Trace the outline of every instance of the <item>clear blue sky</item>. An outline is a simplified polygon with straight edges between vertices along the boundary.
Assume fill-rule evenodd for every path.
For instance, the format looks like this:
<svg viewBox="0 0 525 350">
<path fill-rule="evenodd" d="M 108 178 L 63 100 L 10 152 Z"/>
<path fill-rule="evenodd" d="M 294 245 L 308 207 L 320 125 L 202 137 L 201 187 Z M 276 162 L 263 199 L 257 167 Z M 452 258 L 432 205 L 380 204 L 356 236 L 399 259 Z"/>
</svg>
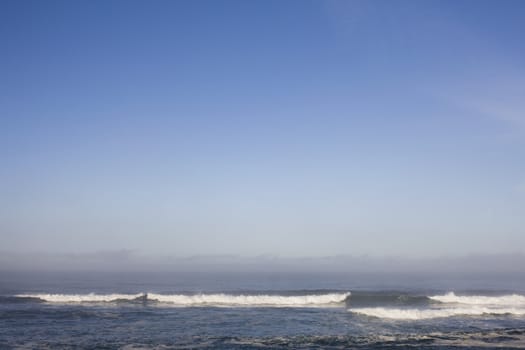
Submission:
<svg viewBox="0 0 525 350">
<path fill-rule="evenodd" d="M 12 252 L 76 253 L 130 249 L 149 254 L 191 255 L 216 254 L 303 256 L 354 254 L 419 256 L 429 255 L 524 252 L 525 242 L 525 1 L 8 1 L 0 1 L 0 250 Z"/>
</svg>

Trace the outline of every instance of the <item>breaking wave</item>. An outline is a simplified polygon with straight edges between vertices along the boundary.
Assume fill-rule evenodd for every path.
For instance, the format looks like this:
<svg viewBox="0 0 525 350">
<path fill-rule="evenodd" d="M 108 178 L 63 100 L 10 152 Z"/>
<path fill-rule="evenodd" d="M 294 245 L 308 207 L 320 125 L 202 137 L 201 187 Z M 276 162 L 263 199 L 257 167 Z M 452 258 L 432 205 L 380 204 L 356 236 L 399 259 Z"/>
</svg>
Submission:
<svg viewBox="0 0 525 350">
<path fill-rule="evenodd" d="M 356 308 L 349 310 L 355 313 L 370 316 L 387 319 L 402 320 L 419 320 L 457 316 L 471 316 L 494 315 L 525 315 L 525 309 L 511 308 L 489 308 L 485 307 L 465 308 L 454 308 L 432 309 L 408 309 L 375 307 L 377 308 Z"/>
<path fill-rule="evenodd" d="M 271 295 L 239 295 L 217 294 L 178 295 L 171 295 L 151 294 L 151 298 L 160 302 L 169 303 L 179 305 L 215 305 L 238 306 L 294 306 L 325 305 L 341 303 L 347 299 L 350 293 L 329 293 L 331 294 L 313 295 L 301 295 L 293 296 Z"/>
<path fill-rule="evenodd" d="M 37 299 L 48 302 L 55 303 L 76 303 L 99 302 L 132 301 L 142 297 L 144 294 L 97 294 L 92 293 L 88 294 L 20 294 L 15 297 L 22 298 L 26 298 Z"/>
<path fill-rule="evenodd" d="M 457 296 L 454 292 L 450 292 L 443 295 L 430 296 L 429 298 L 443 303 L 455 303 L 473 305 L 504 305 L 525 306 L 525 296 L 516 294 L 499 296 Z"/>
<path fill-rule="evenodd" d="M 270 295 L 266 294 L 242 295 L 225 294 L 221 293 L 217 294 L 196 294 L 192 295 L 180 294 L 157 294 L 153 293 L 143 294 L 107 294 L 103 295 L 97 294 L 33 294 L 17 295 L 17 297 L 38 299 L 46 302 L 57 303 L 86 303 L 109 302 L 130 301 L 155 302 L 177 306 L 233 306 L 290 307 L 325 306 L 341 304 L 350 296 L 349 292 L 345 293 L 334 293 L 310 295 Z"/>
<path fill-rule="evenodd" d="M 354 313 L 369 316 L 387 319 L 404 320 L 419 320 L 460 316 L 504 315 L 525 316 L 525 296 L 516 294 L 496 296 L 484 296 L 480 295 L 458 296 L 454 292 L 450 292 L 443 295 L 428 296 L 428 300 L 436 302 L 433 304 L 428 304 L 428 307 L 409 308 L 393 307 L 386 307 L 383 305 L 371 305 L 368 307 L 360 307 L 348 309 Z"/>
</svg>

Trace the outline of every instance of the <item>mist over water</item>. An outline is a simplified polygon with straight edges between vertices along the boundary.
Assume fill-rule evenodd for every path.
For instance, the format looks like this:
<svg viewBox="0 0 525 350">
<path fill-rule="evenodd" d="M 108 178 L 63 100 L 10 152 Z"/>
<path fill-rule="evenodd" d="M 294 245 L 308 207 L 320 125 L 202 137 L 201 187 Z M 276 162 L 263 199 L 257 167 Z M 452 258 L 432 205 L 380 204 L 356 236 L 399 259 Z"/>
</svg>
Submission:
<svg viewBox="0 0 525 350">
<path fill-rule="evenodd" d="M 354 290 L 434 290 L 443 291 L 508 290 L 525 291 L 525 272 L 487 271 L 466 272 L 459 269 L 454 272 L 426 271 L 422 272 L 410 271 L 403 272 L 399 271 L 316 271 L 275 269 L 247 271 L 245 267 L 231 271 L 222 269 L 207 271 L 200 268 L 193 271 L 41 271 L 0 271 L 0 290 L 48 291 L 59 294 L 65 291 L 69 293 L 92 286 L 106 292 L 116 292 L 135 293 L 163 291 L 163 286 L 176 286 L 176 290 L 197 292 L 203 290 L 214 292 L 237 290 Z M 151 289 L 143 290 L 144 285 Z"/>
</svg>

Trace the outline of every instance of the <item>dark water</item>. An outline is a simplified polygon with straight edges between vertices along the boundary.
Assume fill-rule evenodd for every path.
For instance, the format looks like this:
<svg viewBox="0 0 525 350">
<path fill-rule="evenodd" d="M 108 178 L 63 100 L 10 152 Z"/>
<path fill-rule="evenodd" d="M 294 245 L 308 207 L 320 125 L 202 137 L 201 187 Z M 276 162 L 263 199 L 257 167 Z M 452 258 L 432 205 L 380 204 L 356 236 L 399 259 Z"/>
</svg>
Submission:
<svg viewBox="0 0 525 350">
<path fill-rule="evenodd" d="M 183 349 L 189 348 L 264 349 L 299 348 L 304 349 L 380 348 L 525 348 L 525 282 L 512 276 L 457 276 L 375 275 L 255 273 L 13 273 L 0 273 L 0 349 L 64 348 Z"/>
</svg>

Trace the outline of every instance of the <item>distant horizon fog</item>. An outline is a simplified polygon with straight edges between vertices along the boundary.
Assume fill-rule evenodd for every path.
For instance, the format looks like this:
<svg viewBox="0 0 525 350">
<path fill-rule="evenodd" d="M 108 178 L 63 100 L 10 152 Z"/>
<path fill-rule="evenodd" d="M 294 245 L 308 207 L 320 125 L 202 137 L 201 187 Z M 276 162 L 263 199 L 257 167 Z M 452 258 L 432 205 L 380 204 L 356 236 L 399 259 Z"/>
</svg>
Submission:
<svg viewBox="0 0 525 350">
<path fill-rule="evenodd" d="M 18 256 L 16 262 L 13 256 L 6 258 L 11 260 L 7 264 L 5 253 L 0 256 L 0 276 L 5 290 L 27 290 L 39 285 L 58 294 L 76 292 L 80 286 L 107 286 L 107 293 L 122 289 L 132 293 L 152 291 L 161 292 L 187 291 L 199 293 L 203 291 L 209 292 L 248 291 L 263 288 L 270 291 L 295 289 L 356 291 L 363 290 L 402 290 L 475 291 L 525 291 L 525 258 L 522 254 L 418 259 L 358 257 L 345 256 L 316 258 L 300 258 L 211 256 L 203 257 L 147 259 L 129 254 L 116 259 L 117 252 L 106 252 L 101 254 L 44 256 L 36 255 Z"/>
<path fill-rule="evenodd" d="M 371 256 L 342 255 L 318 257 L 287 257 L 272 255 L 249 256 L 233 255 L 200 255 L 183 257 L 147 255 L 135 251 L 121 250 L 77 254 L 41 253 L 13 253 L 0 251 L 0 271 L 74 271 L 147 272 L 206 272 L 246 272 L 335 273 L 443 273 L 452 275 L 465 273 L 482 274 L 510 274 L 517 273 L 525 276 L 525 254 L 520 253 L 508 254 L 473 254 L 461 256 L 447 255 L 435 257 Z"/>
</svg>

